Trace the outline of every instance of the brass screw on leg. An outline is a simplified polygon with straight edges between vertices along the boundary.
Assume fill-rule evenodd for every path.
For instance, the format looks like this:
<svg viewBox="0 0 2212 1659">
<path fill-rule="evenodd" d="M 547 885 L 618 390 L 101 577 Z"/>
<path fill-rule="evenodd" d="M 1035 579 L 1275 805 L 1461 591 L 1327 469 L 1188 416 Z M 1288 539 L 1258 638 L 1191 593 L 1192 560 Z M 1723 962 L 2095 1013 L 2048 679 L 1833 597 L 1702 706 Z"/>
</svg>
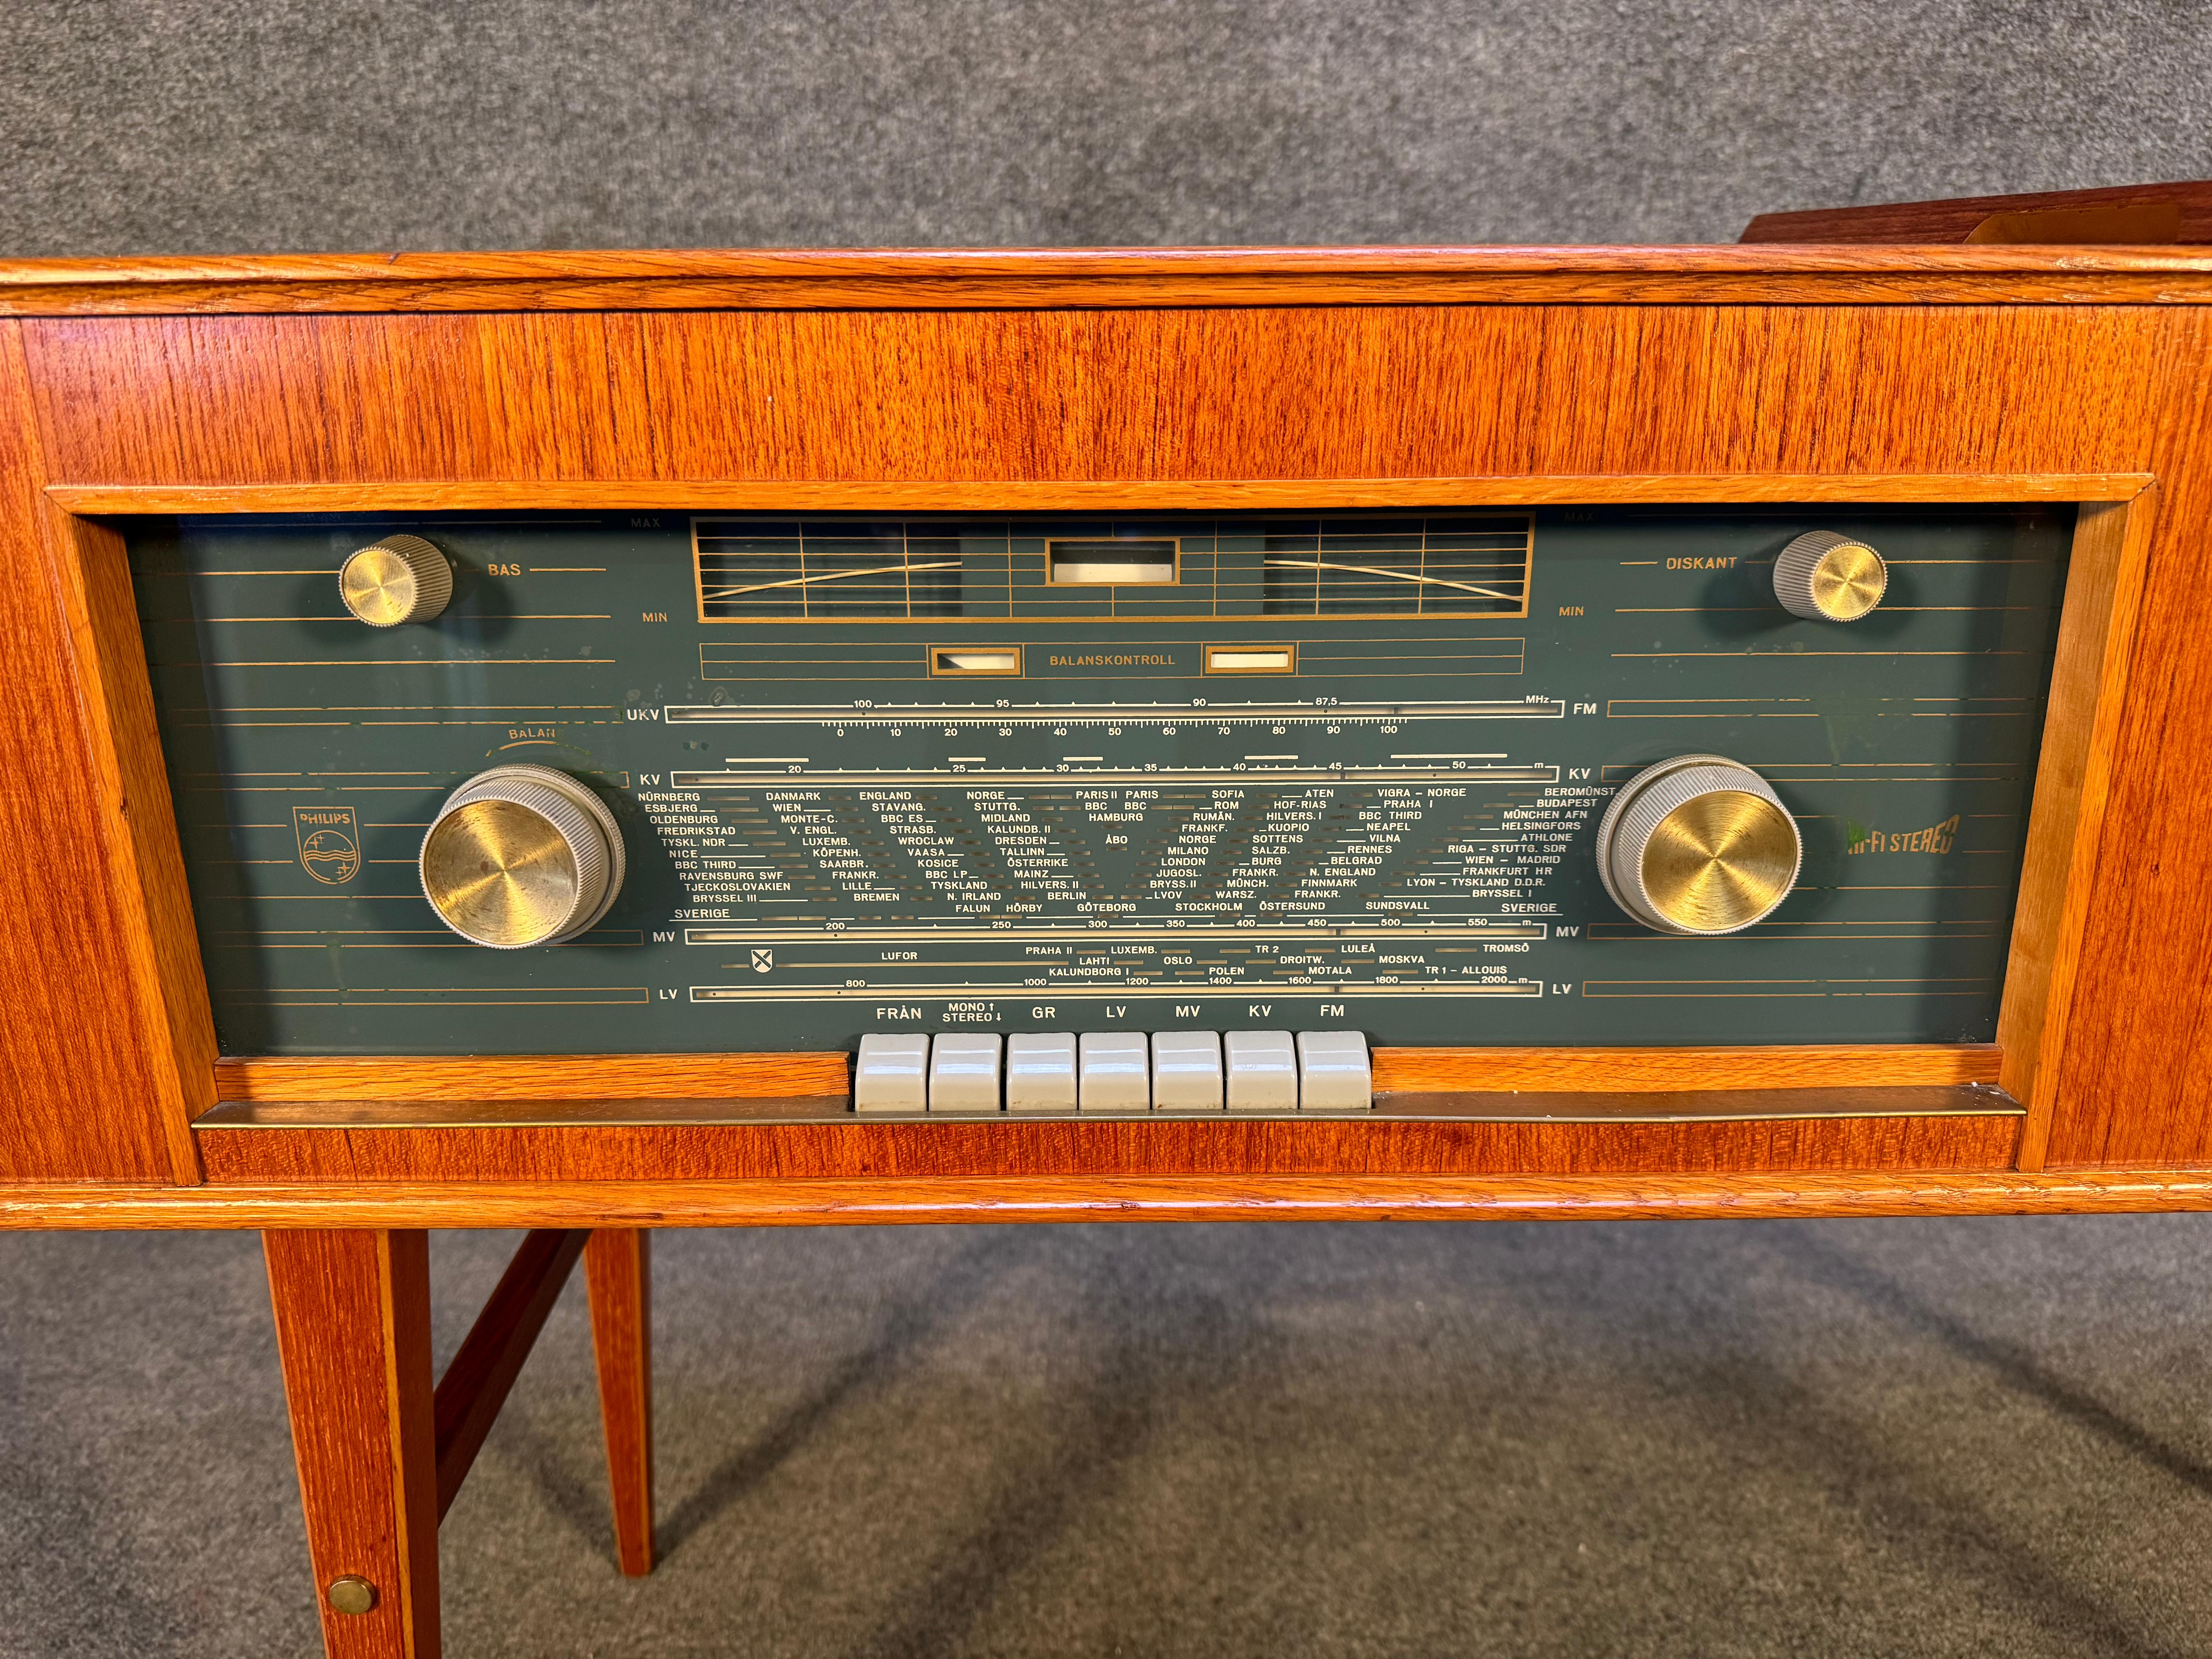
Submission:
<svg viewBox="0 0 2212 1659">
<path fill-rule="evenodd" d="M 371 1582 L 359 1576 L 349 1575 L 336 1578 L 327 1588 L 326 1595 L 331 1606 L 340 1613 L 352 1615 L 366 1614 L 376 1606 L 378 1594 L 376 1588 Z"/>
</svg>

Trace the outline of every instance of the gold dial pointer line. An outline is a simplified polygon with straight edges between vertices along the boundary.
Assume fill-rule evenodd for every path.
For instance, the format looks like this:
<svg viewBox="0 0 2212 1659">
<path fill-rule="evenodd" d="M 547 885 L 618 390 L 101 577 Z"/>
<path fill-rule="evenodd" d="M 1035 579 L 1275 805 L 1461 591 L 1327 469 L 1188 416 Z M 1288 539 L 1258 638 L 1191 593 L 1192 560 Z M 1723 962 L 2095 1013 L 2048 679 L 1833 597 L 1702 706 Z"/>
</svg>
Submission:
<svg viewBox="0 0 2212 1659">
<path fill-rule="evenodd" d="M 1262 561 L 1265 564 L 1278 567 L 1342 571 L 1412 583 L 1439 586 L 1517 605 L 1521 597 L 1468 583 L 1456 581 L 1421 574 L 1327 562 L 1271 558 Z"/>
</svg>

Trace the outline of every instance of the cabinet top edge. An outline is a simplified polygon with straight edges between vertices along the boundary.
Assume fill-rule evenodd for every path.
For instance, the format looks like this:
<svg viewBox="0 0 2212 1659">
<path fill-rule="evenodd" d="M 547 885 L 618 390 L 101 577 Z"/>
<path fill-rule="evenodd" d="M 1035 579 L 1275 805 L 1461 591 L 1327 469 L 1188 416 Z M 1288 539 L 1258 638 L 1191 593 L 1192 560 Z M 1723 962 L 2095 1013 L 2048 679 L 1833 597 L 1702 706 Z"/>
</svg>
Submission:
<svg viewBox="0 0 2212 1659">
<path fill-rule="evenodd" d="M 667 250 L 274 254 L 0 260 L 0 315 L 382 310 L 874 307 L 1401 303 L 1556 298 L 1589 303 L 1704 296 L 1728 302 L 2042 302 L 2212 303 L 2212 246 L 1761 244 L 1699 246 Z"/>
</svg>

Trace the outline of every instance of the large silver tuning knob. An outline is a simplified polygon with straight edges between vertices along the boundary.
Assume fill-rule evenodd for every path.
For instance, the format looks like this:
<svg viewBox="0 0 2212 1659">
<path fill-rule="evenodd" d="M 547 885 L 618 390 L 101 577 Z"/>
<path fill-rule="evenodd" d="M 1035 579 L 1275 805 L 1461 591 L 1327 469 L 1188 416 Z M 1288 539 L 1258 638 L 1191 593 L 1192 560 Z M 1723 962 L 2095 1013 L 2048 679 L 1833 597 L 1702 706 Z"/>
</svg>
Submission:
<svg viewBox="0 0 2212 1659">
<path fill-rule="evenodd" d="M 1868 544 L 1830 531 L 1814 531 L 1796 537 L 1777 557 L 1772 574 L 1777 600 L 1792 614 L 1810 620 L 1850 622 L 1864 617 L 1879 605 L 1887 590 L 1887 568 L 1879 553 Z"/>
<path fill-rule="evenodd" d="M 387 537 L 350 555 L 341 568 L 339 580 L 341 599 L 352 616 L 373 627 L 384 628 L 434 620 L 450 601 L 453 583 L 452 566 L 437 547 L 420 537 L 403 534 Z"/>
<path fill-rule="evenodd" d="M 566 774 L 532 764 L 495 767 L 466 781 L 448 798 L 424 838 L 418 861 L 423 894 L 447 927 L 471 941 L 497 950 L 562 943 L 586 932 L 605 915 L 620 890 L 626 866 L 623 842 L 614 817 L 594 793 Z"/>
<path fill-rule="evenodd" d="M 1618 792 L 1600 824 L 1597 844 L 1600 874 L 1607 891 L 1625 912 L 1650 927 L 1675 934 L 1721 935 L 1748 927 L 1773 911 L 1793 888 L 1802 861 L 1802 841 L 1794 819 L 1765 781 L 1747 767 L 1717 756 L 1688 755 L 1660 763 L 1640 772 Z"/>
</svg>

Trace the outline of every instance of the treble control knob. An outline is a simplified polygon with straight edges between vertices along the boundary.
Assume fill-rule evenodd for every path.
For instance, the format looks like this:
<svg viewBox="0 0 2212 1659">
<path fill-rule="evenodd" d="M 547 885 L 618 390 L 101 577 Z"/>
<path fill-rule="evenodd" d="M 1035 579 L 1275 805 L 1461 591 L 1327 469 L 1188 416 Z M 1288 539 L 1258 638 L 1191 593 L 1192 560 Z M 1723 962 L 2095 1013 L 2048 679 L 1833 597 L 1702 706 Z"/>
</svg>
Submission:
<svg viewBox="0 0 2212 1659">
<path fill-rule="evenodd" d="M 1854 622 L 1871 613 L 1881 602 L 1887 589 L 1887 570 L 1881 556 L 1869 544 L 1832 531 L 1814 531 L 1796 537 L 1778 556 L 1772 572 L 1777 600 L 1793 615 L 1815 621 Z"/>
<path fill-rule="evenodd" d="M 423 839 L 418 870 L 424 895 L 446 926 L 475 943 L 497 950 L 565 943 L 596 925 L 615 902 L 625 873 L 624 844 L 613 815 L 593 792 L 567 774 L 538 765 L 518 764 L 495 768 L 470 779 L 448 798 Z"/>
<path fill-rule="evenodd" d="M 1690 755 L 1663 761 L 1640 772 L 1618 792 L 1600 824 L 1597 843 L 1600 875 L 1610 896 L 1633 919 L 1661 932 L 1687 935 L 1723 935 L 1747 928 L 1771 913 L 1790 892 L 1802 864 L 1802 841 L 1795 821 L 1768 784 L 1747 766 L 1717 756 Z"/>
<path fill-rule="evenodd" d="M 453 595 L 453 568 L 442 552 L 422 537 L 402 534 L 386 537 L 351 554 L 341 567 L 339 583 L 342 602 L 356 618 L 373 627 L 384 628 L 431 621 L 441 613 Z"/>
</svg>

